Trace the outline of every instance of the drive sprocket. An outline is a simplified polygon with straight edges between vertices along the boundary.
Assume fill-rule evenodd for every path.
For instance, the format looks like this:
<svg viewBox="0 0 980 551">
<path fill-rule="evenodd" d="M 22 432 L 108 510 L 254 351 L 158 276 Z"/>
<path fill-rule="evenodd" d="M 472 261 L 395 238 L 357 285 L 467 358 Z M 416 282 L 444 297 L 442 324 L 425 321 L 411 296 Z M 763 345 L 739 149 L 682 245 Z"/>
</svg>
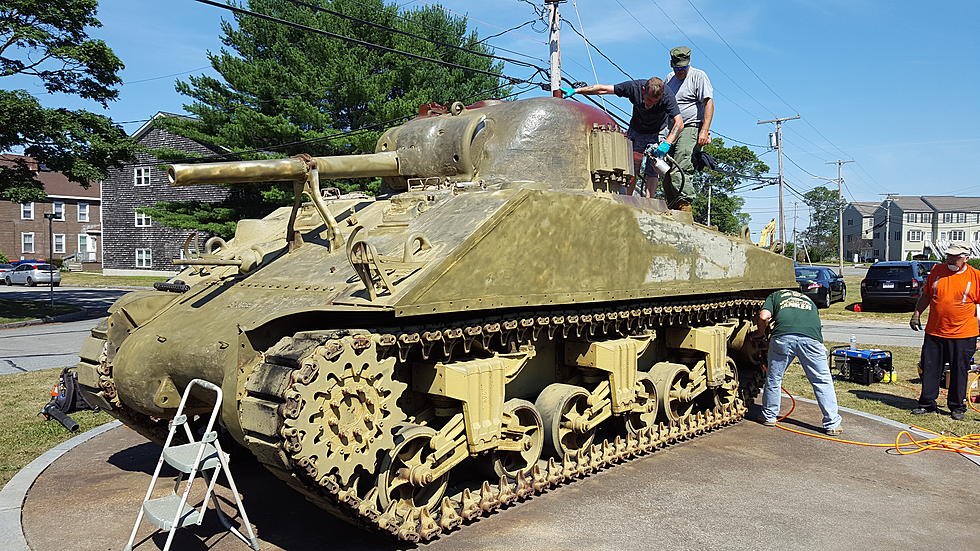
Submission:
<svg viewBox="0 0 980 551">
<path fill-rule="evenodd" d="M 291 450 L 292 459 L 301 464 L 310 464 L 320 476 L 335 472 L 342 486 L 346 484 L 360 467 L 370 474 L 375 471 L 379 452 L 391 449 L 394 445 L 393 429 L 407 418 L 396 402 L 407 388 L 406 384 L 393 378 L 396 359 L 390 356 L 380 360 L 376 343 L 370 338 L 345 337 L 337 341 L 315 347 L 300 360 L 303 372 L 310 374 L 293 383 L 292 390 L 298 394 L 300 407 L 297 415 L 286 416 L 282 433 L 296 435 L 299 445 Z"/>
</svg>

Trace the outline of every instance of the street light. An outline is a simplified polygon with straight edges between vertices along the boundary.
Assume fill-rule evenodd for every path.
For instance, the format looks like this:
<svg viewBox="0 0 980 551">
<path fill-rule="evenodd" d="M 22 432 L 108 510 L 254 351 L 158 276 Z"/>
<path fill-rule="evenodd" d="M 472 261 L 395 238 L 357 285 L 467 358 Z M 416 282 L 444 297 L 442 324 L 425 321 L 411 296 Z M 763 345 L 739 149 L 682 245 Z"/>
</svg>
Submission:
<svg viewBox="0 0 980 551">
<path fill-rule="evenodd" d="M 49 244 L 49 249 L 48 262 L 52 269 L 54 268 L 53 259 L 53 221 L 56 217 L 56 213 L 45 213 L 44 216 L 49 222 L 49 234 L 48 238 Z M 53 274 L 49 272 L 49 301 L 52 308 L 54 303 L 53 296 Z"/>
</svg>

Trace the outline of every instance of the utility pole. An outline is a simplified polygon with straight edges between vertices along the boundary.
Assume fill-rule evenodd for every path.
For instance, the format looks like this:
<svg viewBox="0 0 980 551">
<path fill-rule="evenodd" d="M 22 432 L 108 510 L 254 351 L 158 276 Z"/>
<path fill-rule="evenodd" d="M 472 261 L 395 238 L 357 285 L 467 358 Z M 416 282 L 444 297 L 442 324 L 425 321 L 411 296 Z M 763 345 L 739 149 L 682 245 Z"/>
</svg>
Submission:
<svg viewBox="0 0 980 551">
<path fill-rule="evenodd" d="M 797 226 L 797 208 L 798 202 L 794 201 L 793 204 L 794 208 L 793 219 L 793 258 L 794 262 L 796 262 L 798 255 Z"/>
<path fill-rule="evenodd" d="M 56 215 L 53 211 L 52 213 L 45 213 L 44 216 L 49 222 L 49 229 L 48 236 L 49 246 L 48 265 L 54 270 L 53 257 L 53 221 L 56 217 Z M 50 305 L 53 309 L 53 285 L 54 273 L 49 271 L 49 299 Z"/>
<path fill-rule="evenodd" d="M 711 209 L 712 191 L 712 187 L 710 181 L 708 184 L 707 213 L 706 225 L 710 227 L 711 225 Z"/>
<path fill-rule="evenodd" d="M 776 123 L 776 146 L 778 158 L 778 168 L 779 174 L 778 191 L 779 233 L 780 241 L 785 244 L 784 197 L 784 183 L 783 172 L 782 149 L 781 128 L 784 121 L 800 119 L 799 115 L 792 117 L 787 117 L 764 121 L 760 121 L 756 124 L 761 124 Z"/>
<path fill-rule="evenodd" d="M 561 85 L 560 56 L 560 17 L 558 5 L 566 0 L 544 0 L 549 9 L 549 23 L 550 35 L 549 39 L 550 61 L 550 74 L 551 72 L 550 86 L 553 97 L 562 98 L 563 94 L 560 89 Z"/>
<path fill-rule="evenodd" d="M 886 205 L 886 211 L 885 230 L 884 234 L 885 240 L 885 256 L 884 260 L 887 261 L 889 260 L 890 220 L 890 214 L 892 198 L 892 194 L 884 194 L 886 197 L 885 201 Z"/>
<path fill-rule="evenodd" d="M 839 244 L 838 250 L 839 262 L 839 274 L 843 277 L 843 224 L 842 220 L 843 206 L 842 186 L 843 182 L 842 173 L 842 165 L 848 163 L 855 162 L 852 160 L 836 160 L 838 161 L 827 162 L 824 164 L 836 164 L 838 169 L 837 181 L 838 193 L 838 238 Z"/>
</svg>

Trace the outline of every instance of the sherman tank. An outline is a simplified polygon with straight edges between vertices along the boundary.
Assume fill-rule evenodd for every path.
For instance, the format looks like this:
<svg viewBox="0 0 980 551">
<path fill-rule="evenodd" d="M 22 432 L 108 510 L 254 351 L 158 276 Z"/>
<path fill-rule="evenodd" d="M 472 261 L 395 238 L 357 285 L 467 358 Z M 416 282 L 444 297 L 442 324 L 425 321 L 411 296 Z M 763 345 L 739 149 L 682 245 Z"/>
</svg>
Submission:
<svg viewBox="0 0 980 551">
<path fill-rule="evenodd" d="M 425 541 L 563 483 L 739 421 L 761 383 L 760 344 L 749 337 L 753 313 L 772 290 L 796 286 L 791 260 L 751 244 L 747 230 L 735 237 L 694 222 L 689 212 L 669 210 L 662 201 L 619 194 L 634 178 L 631 143 L 605 112 L 576 102 L 550 98 L 423 106 L 416 118 L 381 135 L 374 154 L 174 165 L 168 167 L 172 185 L 292 182 L 296 202 L 261 219 L 240 220 L 233 239 L 185 243 L 181 272 L 164 284 L 122 296 L 84 345 L 76 372 L 90 399 L 147 437 L 160 441 L 189 381 L 199 377 L 224 388 L 220 420 L 225 433 L 283 481 L 334 516 L 405 540 Z M 341 194 L 320 184 L 332 178 L 381 177 L 389 193 L 376 197 Z M 192 396 L 201 411 L 210 410 L 209 396 Z"/>
</svg>

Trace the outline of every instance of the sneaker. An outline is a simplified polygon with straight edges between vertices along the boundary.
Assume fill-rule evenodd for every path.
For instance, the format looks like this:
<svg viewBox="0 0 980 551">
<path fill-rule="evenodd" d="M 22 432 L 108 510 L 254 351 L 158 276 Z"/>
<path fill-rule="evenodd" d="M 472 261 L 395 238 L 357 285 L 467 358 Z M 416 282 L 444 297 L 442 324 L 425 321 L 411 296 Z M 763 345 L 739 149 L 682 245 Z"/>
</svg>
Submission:
<svg viewBox="0 0 980 551">
<path fill-rule="evenodd" d="M 757 421 L 764 426 L 775 426 L 776 424 L 776 420 L 769 419 L 764 417 L 761 417 L 757 419 Z"/>
<path fill-rule="evenodd" d="M 965 419 L 965 411 L 961 410 L 953 410 L 950 415 L 953 420 L 961 421 Z"/>
<path fill-rule="evenodd" d="M 914 415 L 921 415 L 931 413 L 935 413 L 938 411 L 934 408 L 928 408 L 920 406 L 911 410 L 910 413 Z"/>
<path fill-rule="evenodd" d="M 836 436 L 842 434 L 843 430 L 841 425 L 838 425 L 837 427 L 825 430 L 825 433 L 830 436 Z"/>
</svg>

